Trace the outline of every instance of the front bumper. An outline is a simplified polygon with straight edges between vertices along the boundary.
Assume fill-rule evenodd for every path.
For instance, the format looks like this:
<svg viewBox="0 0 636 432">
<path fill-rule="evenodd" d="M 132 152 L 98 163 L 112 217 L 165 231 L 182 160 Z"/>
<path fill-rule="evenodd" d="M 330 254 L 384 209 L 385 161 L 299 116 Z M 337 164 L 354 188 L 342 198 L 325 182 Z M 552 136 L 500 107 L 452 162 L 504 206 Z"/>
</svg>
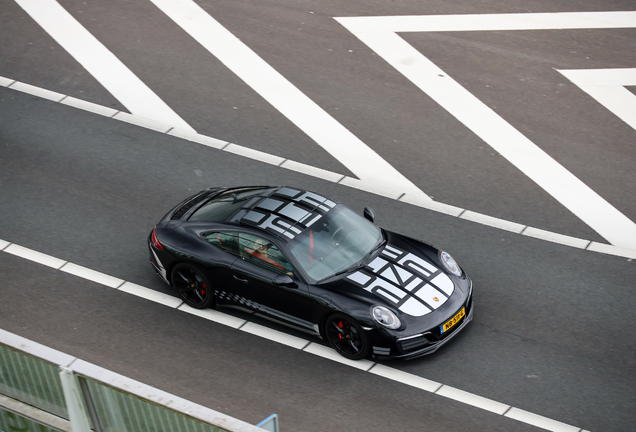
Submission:
<svg viewBox="0 0 636 432">
<path fill-rule="evenodd" d="M 378 352 L 374 352 L 373 357 L 380 360 L 385 359 L 403 359 L 407 360 L 416 358 L 430 354 L 436 351 L 456 336 L 473 319 L 474 309 L 474 303 L 472 295 L 466 303 L 467 314 L 462 318 L 462 322 L 453 329 L 453 331 L 443 338 L 429 343 L 423 347 L 412 351 L 404 352 L 397 347 L 392 349 L 396 354 L 385 355 Z"/>
</svg>

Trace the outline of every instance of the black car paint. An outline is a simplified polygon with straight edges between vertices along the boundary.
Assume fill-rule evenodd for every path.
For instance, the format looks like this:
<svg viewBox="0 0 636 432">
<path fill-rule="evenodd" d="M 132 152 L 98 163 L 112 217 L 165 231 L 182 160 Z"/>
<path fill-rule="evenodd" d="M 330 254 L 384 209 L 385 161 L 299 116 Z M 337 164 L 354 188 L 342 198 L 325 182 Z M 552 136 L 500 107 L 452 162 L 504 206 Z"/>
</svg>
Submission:
<svg viewBox="0 0 636 432">
<path fill-rule="evenodd" d="M 390 354 L 385 355 L 386 351 L 380 350 L 382 354 L 374 353 L 376 358 L 413 358 L 433 352 L 451 339 L 473 319 L 472 283 L 464 272 L 460 278 L 448 272 L 439 260 L 439 250 L 432 245 L 383 229 L 386 243 L 414 253 L 441 269 L 449 276 L 455 286 L 455 291 L 441 307 L 425 316 L 416 317 L 400 312 L 388 301 L 349 282 L 346 273 L 328 279 L 318 284 L 309 284 L 307 275 L 296 273 L 293 278 L 295 287 L 274 284 L 276 273 L 251 264 L 210 244 L 202 237 L 203 233 L 218 230 L 252 233 L 256 232 L 279 247 L 290 260 L 296 269 L 300 268 L 286 248 L 286 242 L 264 231 L 236 224 L 200 222 L 187 222 L 188 217 L 212 198 L 229 188 L 213 188 L 194 195 L 185 200 L 168 212 L 157 225 L 155 233 L 163 249 L 157 250 L 149 239 L 152 267 L 171 285 L 170 275 L 173 267 L 180 262 L 189 262 L 201 269 L 210 281 L 214 281 L 215 290 L 227 295 L 217 295 L 217 306 L 234 304 L 257 311 L 270 318 L 307 331 L 312 331 L 324 338 L 324 324 L 329 315 L 338 312 L 345 313 L 355 319 L 363 328 L 372 347 L 390 348 Z M 394 311 L 403 323 L 399 329 L 391 330 L 379 324 L 372 318 L 371 310 L 374 305 L 383 305 Z M 426 346 L 407 352 L 400 351 L 396 344 L 397 340 L 426 333 L 432 342 Z M 440 335 L 439 326 L 452 318 L 462 307 L 466 307 L 466 316 L 446 335 Z M 158 255 L 164 268 L 163 273 L 155 261 L 153 254 Z M 369 263 L 382 250 L 381 248 L 364 261 Z M 175 213 L 181 213 L 177 219 L 173 221 Z"/>
</svg>

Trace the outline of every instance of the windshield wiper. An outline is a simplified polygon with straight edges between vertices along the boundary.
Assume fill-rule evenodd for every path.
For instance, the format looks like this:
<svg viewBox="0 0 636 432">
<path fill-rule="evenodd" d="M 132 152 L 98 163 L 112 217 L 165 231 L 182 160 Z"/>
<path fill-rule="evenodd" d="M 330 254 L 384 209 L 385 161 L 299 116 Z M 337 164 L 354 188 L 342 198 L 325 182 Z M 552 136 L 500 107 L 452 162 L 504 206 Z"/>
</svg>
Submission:
<svg viewBox="0 0 636 432">
<path fill-rule="evenodd" d="M 363 260 L 356 264 L 347 268 L 337 272 L 325 279 L 329 279 L 342 274 L 352 272 L 358 269 L 365 267 L 366 265 L 379 249 L 387 243 L 387 239 L 385 238 L 383 233 L 382 239 L 379 242 L 369 253 Z"/>
</svg>

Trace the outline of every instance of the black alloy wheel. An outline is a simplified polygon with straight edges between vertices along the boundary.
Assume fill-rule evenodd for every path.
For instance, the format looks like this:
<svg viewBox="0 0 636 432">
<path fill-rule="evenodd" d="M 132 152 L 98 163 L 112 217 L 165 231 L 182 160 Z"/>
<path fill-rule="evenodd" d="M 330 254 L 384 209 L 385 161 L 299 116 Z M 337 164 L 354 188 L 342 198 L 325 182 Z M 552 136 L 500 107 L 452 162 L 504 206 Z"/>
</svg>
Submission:
<svg viewBox="0 0 636 432">
<path fill-rule="evenodd" d="M 214 302 L 214 291 L 204 275 L 200 270 L 192 265 L 185 263 L 180 263 L 174 267 L 171 278 L 172 284 L 178 291 L 181 298 L 190 306 L 199 309 L 209 308 Z"/>
<path fill-rule="evenodd" d="M 329 343 L 340 355 L 353 360 L 359 360 L 367 357 L 369 350 L 369 344 L 365 335 L 359 324 L 353 319 L 343 314 L 337 313 L 328 318 L 325 325 L 325 332 Z"/>
</svg>

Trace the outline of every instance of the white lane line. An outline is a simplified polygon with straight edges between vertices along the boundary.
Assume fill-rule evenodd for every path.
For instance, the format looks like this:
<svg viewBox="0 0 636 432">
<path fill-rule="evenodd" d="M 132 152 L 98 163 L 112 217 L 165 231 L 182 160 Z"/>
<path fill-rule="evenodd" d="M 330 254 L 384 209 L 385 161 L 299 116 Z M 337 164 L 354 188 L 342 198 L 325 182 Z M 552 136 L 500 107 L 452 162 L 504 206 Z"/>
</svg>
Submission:
<svg viewBox="0 0 636 432">
<path fill-rule="evenodd" d="M 547 231 L 531 227 L 526 227 L 522 233 L 523 235 L 564 245 L 576 248 L 585 249 L 590 243 L 590 241 L 576 238 Z"/>
<path fill-rule="evenodd" d="M 65 95 L 28 84 L 16 81 L 8 87 L 28 94 L 50 100 L 55 102 L 59 102 L 66 97 Z"/>
<path fill-rule="evenodd" d="M 605 254 L 629 258 L 630 259 L 636 259 L 636 250 L 615 247 L 615 246 L 604 244 L 596 242 L 591 242 L 587 249 L 587 250 Z"/>
<path fill-rule="evenodd" d="M 135 125 L 156 131 L 162 133 L 166 133 L 172 129 L 172 127 L 170 124 L 145 117 L 120 111 L 115 114 L 112 118 L 118 120 L 131 124 Z"/>
<path fill-rule="evenodd" d="M 192 0 L 151 0 L 155 5 L 269 103 L 359 178 L 362 182 L 402 189 L 425 199 L 429 197 L 374 151 L 360 140 L 266 62 L 261 57 L 212 17 Z"/>
<path fill-rule="evenodd" d="M 435 201 L 424 201 L 419 199 L 419 198 L 408 193 L 406 193 L 398 199 L 399 201 L 441 213 L 456 217 L 458 217 L 467 210 L 465 209 Z"/>
<path fill-rule="evenodd" d="M 0 76 L 0 86 L 4 87 L 8 87 L 12 85 L 12 84 L 16 82 L 15 80 Z"/>
<path fill-rule="evenodd" d="M 60 270 L 91 281 L 113 288 L 118 288 L 126 282 L 121 279 L 81 266 L 71 263 L 67 263 L 58 270 Z"/>
<path fill-rule="evenodd" d="M 376 363 L 368 360 L 350 360 L 340 355 L 333 349 L 317 343 L 311 342 L 303 349 L 303 351 L 328 359 L 360 370 L 367 371 Z"/>
<path fill-rule="evenodd" d="M 68 96 L 59 102 L 60 103 L 76 108 L 80 109 L 107 117 L 113 118 L 119 111 L 114 109 L 79 99 L 74 97 Z"/>
<path fill-rule="evenodd" d="M 625 88 L 625 86 L 636 86 L 636 68 L 626 68 L 622 69 L 597 69 L 575 70 L 557 70 L 572 82 L 578 86 L 606 108 L 634 129 L 636 129 L 636 95 Z"/>
<path fill-rule="evenodd" d="M 143 298 L 147 299 L 152 301 L 175 309 L 179 307 L 183 302 L 179 299 L 173 296 L 163 293 L 130 282 L 126 282 L 120 286 L 118 290 Z"/>
<path fill-rule="evenodd" d="M 213 148 L 221 150 L 228 146 L 229 142 L 206 136 L 198 133 L 180 129 L 178 128 L 174 128 L 168 132 L 168 136 L 169 135 L 183 139 L 200 144 Z"/>
<path fill-rule="evenodd" d="M 222 150 L 224 151 L 270 164 L 277 166 L 279 166 L 287 159 L 277 156 L 273 155 L 253 149 L 230 143 Z"/>
<path fill-rule="evenodd" d="M 560 29 L 629 28 L 636 27 L 636 12 L 589 12 L 584 13 L 526 14 L 454 15 L 395 17 L 344 17 L 335 19 L 413 83 L 564 206 L 615 246 L 636 249 L 636 224 L 624 215 L 506 121 L 395 32 L 528 30 L 537 29 Z"/>
<path fill-rule="evenodd" d="M 246 322 L 240 329 L 240 330 L 263 338 L 301 350 L 307 346 L 310 342 L 304 339 L 293 336 L 258 324 L 251 322 Z"/>
<path fill-rule="evenodd" d="M 46 254 L 39 252 L 14 244 L 10 244 L 10 245 L 3 250 L 3 251 L 16 256 L 41 264 L 55 269 L 60 269 L 67 262 L 65 261 Z"/>
<path fill-rule="evenodd" d="M 512 232 L 520 234 L 526 227 L 524 225 L 489 216 L 481 214 L 468 210 L 467 210 L 461 214 L 460 219 L 464 219 L 479 223 L 485 225 Z"/>
<path fill-rule="evenodd" d="M 433 393 L 435 393 L 443 384 L 415 375 L 376 363 L 369 371 L 369 372 L 386 378 L 395 381 Z"/>
<path fill-rule="evenodd" d="M 5 249 L 5 248 L 11 244 L 12 243 L 2 240 L 0 240 L 0 251 Z"/>
<path fill-rule="evenodd" d="M 367 360 L 352 361 L 341 356 L 331 348 L 290 335 L 211 309 L 194 309 L 175 297 L 129 282 L 124 282 L 118 290 L 138 296 L 147 300 L 224 325 L 312 354 L 407 385 L 500 415 L 504 415 L 513 419 L 557 432 L 580 431 L 578 428 L 541 416 L 477 395 L 380 364 Z M 11 253 L 8 249 L 12 247 L 14 251 L 28 251 L 21 254 L 13 254 L 46 265 L 52 259 L 64 263 L 65 261 L 22 247 L 0 239 L 0 251 L 5 244 L 4 251 Z M 83 277 L 97 274 L 108 278 L 98 277 L 89 280 L 102 284 L 117 278 L 67 262 L 66 266 L 70 266 L 78 271 L 68 273 Z"/>
<path fill-rule="evenodd" d="M 281 164 L 279 166 L 290 170 L 315 177 L 321 178 L 332 182 L 337 183 L 345 177 L 344 175 L 336 173 L 302 163 L 287 159 Z"/>
<path fill-rule="evenodd" d="M 211 309 L 200 309 L 192 308 L 184 303 L 176 309 L 217 323 L 227 326 L 238 329 L 248 321 Z"/>
<path fill-rule="evenodd" d="M 15 0 L 40 26 L 112 94 L 117 99 L 132 113 L 144 117 L 186 129 L 193 129 L 161 99 L 151 90 L 126 66 L 87 30 L 55 0 Z"/>
<path fill-rule="evenodd" d="M 491 227 L 519 233 L 551 242 L 573 247 L 579 248 L 581 240 L 591 244 L 585 250 L 616 256 L 630 258 L 636 258 L 636 249 L 622 248 L 611 245 L 594 242 L 534 228 L 497 218 L 439 202 L 426 199 L 421 199 L 417 196 L 397 190 L 375 186 L 371 188 L 365 188 L 370 185 L 340 174 L 313 167 L 304 170 L 290 168 L 290 165 L 295 168 L 304 164 L 249 148 L 192 132 L 185 132 L 179 129 L 170 129 L 167 134 L 217 149 L 231 148 L 231 153 L 250 158 L 288 169 L 328 181 L 369 192 L 440 213 L 460 218 Z M 86 111 L 107 116 L 109 112 L 91 108 Z M 83 109 L 82 104 L 68 104 L 76 108 Z M 259 155 L 263 156 L 265 160 L 260 159 Z M 67 96 L 61 103 L 69 99 Z"/>
<path fill-rule="evenodd" d="M 544 429 L 555 432 L 578 432 L 582 429 L 563 423 L 548 418 L 513 407 L 509 411 L 505 413 L 505 417 L 507 417 Z"/>
<path fill-rule="evenodd" d="M 507 412 L 511 407 L 508 405 L 480 396 L 457 389 L 443 384 L 435 393 L 442 396 L 488 411 L 501 415 Z"/>
</svg>

